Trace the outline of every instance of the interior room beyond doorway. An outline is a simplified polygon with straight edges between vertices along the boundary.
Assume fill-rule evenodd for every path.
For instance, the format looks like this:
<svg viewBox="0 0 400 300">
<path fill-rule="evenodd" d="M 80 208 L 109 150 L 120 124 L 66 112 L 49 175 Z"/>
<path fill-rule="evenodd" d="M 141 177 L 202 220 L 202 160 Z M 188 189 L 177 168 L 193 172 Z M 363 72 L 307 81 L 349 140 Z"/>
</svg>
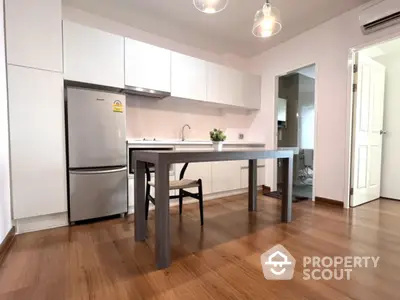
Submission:
<svg viewBox="0 0 400 300">
<path fill-rule="evenodd" d="M 278 82 L 277 115 L 277 147 L 299 147 L 299 155 L 295 155 L 294 160 L 293 185 L 293 201 L 312 200 L 313 196 L 314 160 L 314 142 L 315 138 L 314 134 L 315 122 L 315 85 L 316 69 L 314 64 L 306 67 L 292 71 L 278 78 Z M 278 159 L 277 166 L 277 192 L 272 192 L 272 195 L 279 197 L 283 179 L 282 164 Z"/>
</svg>

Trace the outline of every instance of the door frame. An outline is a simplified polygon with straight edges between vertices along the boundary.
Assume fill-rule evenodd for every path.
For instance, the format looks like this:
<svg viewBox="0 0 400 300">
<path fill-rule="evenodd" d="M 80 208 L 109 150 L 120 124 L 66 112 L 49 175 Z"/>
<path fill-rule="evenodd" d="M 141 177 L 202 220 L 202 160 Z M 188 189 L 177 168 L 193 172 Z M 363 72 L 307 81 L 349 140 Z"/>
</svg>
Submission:
<svg viewBox="0 0 400 300">
<path fill-rule="evenodd" d="M 400 33 L 395 33 L 360 45 L 355 47 L 349 48 L 348 53 L 348 68 L 347 91 L 347 100 L 350 104 L 348 109 L 349 109 L 347 116 L 348 116 L 347 132 L 348 138 L 346 146 L 347 152 L 347 171 L 345 175 L 346 180 L 347 184 L 345 186 L 345 195 L 349 195 L 344 200 L 344 208 L 352 208 L 352 202 L 351 189 L 353 181 L 353 175 L 352 168 L 353 170 L 354 143 L 355 117 L 354 115 L 355 111 L 355 103 L 356 95 L 353 91 L 354 77 L 353 67 L 358 61 L 358 54 L 360 51 L 375 45 L 377 45 L 394 40 L 400 38 Z"/>
<path fill-rule="evenodd" d="M 292 68 L 284 73 L 275 76 L 275 84 L 274 107 L 274 141 L 274 145 L 276 149 L 278 146 L 278 125 L 277 127 L 278 119 L 278 111 L 279 85 L 279 78 L 288 74 L 296 70 L 315 65 L 315 70 L 314 93 L 314 140 L 313 163 L 314 161 L 313 170 L 313 176 L 312 197 L 312 201 L 315 201 L 316 193 L 316 178 L 317 170 L 316 166 L 317 148 L 318 114 L 318 91 L 317 87 L 318 77 L 318 65 L 316 62 L 312 62 L 304 65 L 302 65 L 296 68 Z M 272 189 L 275 190 L 277 189 L 277 177 L 278 175 L 277 162 L 273 164 L 273 184 Z"/>
</svg>

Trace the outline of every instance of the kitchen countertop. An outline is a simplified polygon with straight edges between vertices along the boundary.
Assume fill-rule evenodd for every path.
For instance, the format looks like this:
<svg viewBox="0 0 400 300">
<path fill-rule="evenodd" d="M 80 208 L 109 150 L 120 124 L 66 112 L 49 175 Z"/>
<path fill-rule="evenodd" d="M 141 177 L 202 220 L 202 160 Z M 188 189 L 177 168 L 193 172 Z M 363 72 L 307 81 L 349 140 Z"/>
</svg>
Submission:
<svg viewBox="0 0 400 300">
<path fill-rule="evenodd" d="M 166 140 L 168 139 L 162 140 L 158 140 L 154 141 L 148 140 L 144 141 L 139 139 L 128 139 L 127 142 L 130 145 L 177 145 L 175 146 L 184 145 L 194 145 L 192 146 L 199 145 L 212 145 L 212 141 L 200 140 L 187 140 L 183 141 L 179 140 Z M 222 144 L 226 145 L 235 146 L 260 147 L 265 147 L 265 143 L 260 142 L 244 141 L 226 141 Z"/>
</svg>

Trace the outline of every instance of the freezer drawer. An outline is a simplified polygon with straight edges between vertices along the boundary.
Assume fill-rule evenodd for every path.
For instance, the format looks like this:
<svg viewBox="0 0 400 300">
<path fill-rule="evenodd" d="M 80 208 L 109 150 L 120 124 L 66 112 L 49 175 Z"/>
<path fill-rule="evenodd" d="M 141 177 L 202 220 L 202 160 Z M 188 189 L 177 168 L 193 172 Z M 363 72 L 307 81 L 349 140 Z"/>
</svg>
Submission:
<svg viewBox="0 0 400 300">
<path fill-rule="evenodd" d="M 70 221 L 72 222 L 108 216 L 127 212 L 127 167 L 122 168 L 102 170 L 82 171 L 69 171 L 69 189 L 70 195 L 69 199 L 70 209 Z"/>
</svg>

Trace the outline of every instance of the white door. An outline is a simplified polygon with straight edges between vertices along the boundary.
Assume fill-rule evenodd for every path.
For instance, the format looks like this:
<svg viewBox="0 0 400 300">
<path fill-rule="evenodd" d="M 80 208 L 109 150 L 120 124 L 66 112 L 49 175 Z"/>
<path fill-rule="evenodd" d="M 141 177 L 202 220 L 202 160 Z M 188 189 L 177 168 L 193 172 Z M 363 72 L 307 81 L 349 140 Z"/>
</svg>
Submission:
<svg viewBox="0 0 400 300">
<path fill-rule="evenodd" d="M 380 197 L 381 181 L 382 141 L 381 129 L 383 130 L 384 95 L 385 85 L 385 67 L 360 53 L 358 67 L 357 92 L 355 110 L 355 120 L 353 136 L 353 175 L 352 186 L 354 190 L 351 202 L 351 206 L 357 206 Z"/>
<path fill-rule="evenodd" d="M 385 102 L 384 125 L 384 130 L 388 131 L 383 137 L 383 151 L 382 155 L 383 159 L 382 164 L 382 176 L 381 197 L 400 200 L 400 187 L 398 180 L 400 177 L 400 158 L 399 154 L 400 144 L 400 121 L 398 113 L 400 110 L 400 96 L 399 87 L 400 65 L 400 61 L 398 58 L 398 53 L 395 53 L 395 57 L 391 55 L 386 57 L 384 62 L 387 67 L 387 75 L 385 93 Z"/>
</svg>

